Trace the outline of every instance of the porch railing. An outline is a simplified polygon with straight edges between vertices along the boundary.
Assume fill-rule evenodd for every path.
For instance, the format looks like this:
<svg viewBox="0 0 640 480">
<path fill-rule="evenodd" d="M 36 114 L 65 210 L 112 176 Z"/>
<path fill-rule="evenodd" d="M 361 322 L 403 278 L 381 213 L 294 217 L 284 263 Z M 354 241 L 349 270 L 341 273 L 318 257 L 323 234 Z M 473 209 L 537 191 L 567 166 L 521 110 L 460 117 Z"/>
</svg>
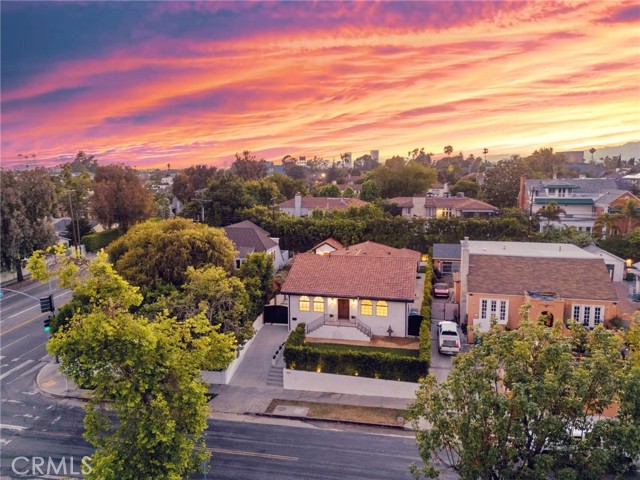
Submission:
<svg viewBox="0 0 640 480">
<path fill-rule="evenodd" d="M 353 318 L 356 328 L 367 336 L 367 337 L 372 338 L 372 333 L 371 329 L 368 325 L 361 321 L 356 317 Z"/>
<path fill-rule="evenodd" d="M 318 318 L 306 324 L 305 329 L 305 333 L 308 334 L 316 330 L 325 324 L 327 319 L 327 315 L 323 314 Z"/>
</svg>

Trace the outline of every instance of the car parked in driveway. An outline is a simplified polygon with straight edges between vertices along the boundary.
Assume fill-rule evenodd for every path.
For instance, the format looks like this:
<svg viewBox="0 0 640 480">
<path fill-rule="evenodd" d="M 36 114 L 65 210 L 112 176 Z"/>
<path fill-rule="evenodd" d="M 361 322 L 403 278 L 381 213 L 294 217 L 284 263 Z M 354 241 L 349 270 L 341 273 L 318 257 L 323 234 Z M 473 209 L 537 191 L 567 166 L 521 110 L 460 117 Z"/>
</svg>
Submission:
<svg viewBox="0 0 640 480">
<path fill-rule="evenodd" d="M 450 293 L 450 289 L 448 284 L 444 283 L 436 283 L 433 288 L 434 297 L 447 298 L 449 297 Z"/>
<path fill-rule="evenodd" d="M 455 354 L 460 352 L 461 347 L 461 343 L 456 323 L 449 321 L 442 321 L 438 323 L 438 349 L 441 354 Z"/>
</svg>

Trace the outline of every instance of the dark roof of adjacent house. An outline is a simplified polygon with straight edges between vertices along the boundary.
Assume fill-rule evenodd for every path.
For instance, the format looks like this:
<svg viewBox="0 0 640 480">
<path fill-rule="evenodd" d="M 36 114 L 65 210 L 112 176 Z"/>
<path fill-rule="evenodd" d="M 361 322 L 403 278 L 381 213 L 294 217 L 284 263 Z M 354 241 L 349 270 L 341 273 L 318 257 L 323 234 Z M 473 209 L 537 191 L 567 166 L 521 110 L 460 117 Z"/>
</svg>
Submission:
<svg viewBox="0 0 640 480">
<path fill-rule="evenodd" d="M 355 245 L 345 247 L 330 253 L 330 255 L 368 256 L 373 257 L 384 257 L 409 258 L 418 262 L 421 256 L 420 252 L 404 248 L 400 249 L 370 241 L 366 241 Z"/>
<path fill-rule="evenodd" d="M 357 256 L 339 255 L 318 255 L 306 253 L 296 256 L 281 290 L 282 294 L 315 295 L 329 297 L 364 298 L 413 302 L 415 298 L 416 263 L 413 259 L 398 257 Z"/>
<path fill-rule="evenodd" d="M 433 258 L 438 259 L 454 259 L 461 260 L 461 243 L 455 244 L 433 244 Z"/>
<path fill-rule="evenodd" d="M 525 291 L 536 291 L 557 293 L 563 299 L 617 301 L 618 297 L 612 286 L 608 271 L 602 259 L 522 257 L 495 255 L 479 255 L 471 254 L 469 259 L 468 292 L 474 294 L 523 295 Z"/>
<path fill-rule="evenodd" d="M 324 245 L 327 245 L 335 249 L 335 250 L 343 248 L 343 245 L 338 241 L 331 237 L 314 246 L 310 251 L 314 251 L 320 247 Z"/>
<path fill-rule="evenodd" d="M 310 210 L 318 209 L 331 210 L 345 210 L 352 207 L 361 207 L 366 205 L 369 203 L 357 198 L 343 198 L 321 197 L 301 197 L 301 207 Z M 277 205 L 281 208 L 295 208 L 295 199 L 290 199 Z"/>
<path fill-rule="evenodd" d="M 268 233 L 260 227 L 249 221 L 245 221 L 224 227 L 225 234 L 235 245 L 240 253 L 241 257 L 245 257 L 246 253 L 261 252 L 265 252 L 278 245 L 275 241 L 269 237 Z"/>
<path fill-rule="evenodd" d="M 538 195 L 544 195 L 544 189 L 546 185 L 551 187 L 569 184 L 575 187 L 573 195 L 582 196 L 597 197 L 598 195 L 617 190 L 625 190 L 629 188 L 629 184 L 625 181 L 619 178 L 573 178 L 569 179 L 527 179 L 525 183 L 525 188 L 528 193 L 532 187 L 538 190 Z"/>
</svg>

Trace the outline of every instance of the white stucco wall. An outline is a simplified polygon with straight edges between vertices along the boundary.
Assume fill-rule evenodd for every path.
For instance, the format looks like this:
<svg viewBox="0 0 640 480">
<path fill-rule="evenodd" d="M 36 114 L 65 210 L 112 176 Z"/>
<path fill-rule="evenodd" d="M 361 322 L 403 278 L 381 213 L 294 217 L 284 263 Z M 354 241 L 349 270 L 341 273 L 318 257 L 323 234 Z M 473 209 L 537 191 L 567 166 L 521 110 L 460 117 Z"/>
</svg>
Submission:
<svg viewBox="0 0 640 480">
<path fill-rule="evenodd" d="M 325 254 L 332 252 L 336 250 L 335 248 L 329 245 L 325 244 L 323 244 L 315 250 L 315 253 L 320 255 Z"/>
<path fill-rule="evenodd" d="M 350 309 L 349 316 L 355 316 L 362 322 L 371 327 L 373 335 L 384 336 L 388 335 L 387 331 L 390 325 L 393 331 L 392 336 L 401 337 L 406 336 L 408 310 L 413 304 L 398 302 L 387 301 L 388 309 L 388 316 L 384 317 L 375 315 L 376 311 L 376 300 L 372 300 L 373 304 L 373 315 L 361 315 L 360 304 L 363 299 L 350 299 Z M 309 296 L 310 302 L 310 311 L 300 311 L 299 306 L 300 295 L 290 295 L 289 305 L 290 329 L 294 329 L 299 323 L 303 322 L 307 324 L 317 319 L 324 314 L 330 315 L 333 314 L 337 319 L 338 311 L 338 299 L 323 298 L 324 304 L 324 312 L 313 312 L 313 296 Z"/>
<path fill-rule="evenodd" d="M 374 379 L 370 378 L 310 372 L 285 369 L 283 378 L 285 389 L 350 394 L 391 398 L 402 398 L 411 399 L 415 398 L 419 384 L 408 382 Z"/>
</svg>

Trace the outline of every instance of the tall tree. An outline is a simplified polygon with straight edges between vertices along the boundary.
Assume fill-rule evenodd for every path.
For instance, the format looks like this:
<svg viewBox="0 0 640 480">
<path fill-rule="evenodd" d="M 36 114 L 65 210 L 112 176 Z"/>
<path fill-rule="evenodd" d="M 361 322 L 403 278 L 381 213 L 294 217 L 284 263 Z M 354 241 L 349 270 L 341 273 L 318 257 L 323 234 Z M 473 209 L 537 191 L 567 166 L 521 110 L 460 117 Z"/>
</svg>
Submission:
<svg viewBox="0 0 640 480">
<path fill-rule="evenodd" d="M 248 194 L 251 198 L 251 203 L 254 204 L 261 205 L 269 207 L 286 199 L 281 194 L 277 183 L 273 181 L 271 177 L 258 180 L 252 180 L 245 183 L 245 186 Z"/>
<path fill-rule="evenodd" d="M 51 221 L 56 202 L 55 187 L 48 173 L 42 167 L 18 173 L 0 169 L 0 201 L 1 221 L 0 254 L 2 267 L 11 270 L 16 269 L 18 281 L 23 281 L 22 260 L 31 254 L 35 250 L 42 249 L 55 243 L 57 237 Z"/>
<path fill-rule="evenodd" d="M 565 155 L 563 154 L 553 152 L 553 148 L 543 148 L 534 151 L 530 156 L 525 158 L 525 160 L 533 171 L 539 176 L 543 178 L 550 178 L 554 176 L 561 175 L 567 162 Z"/>
<path fill-rule="evenodd" d="M 85 172 L 95 173 L 98 166 L 98 162 L 94 155 L 88 155 L 83 151 L 79 151 L 74 159 L 71 163 L 65 164 L 70 166 L 72 173 L 77 174 Z"/>
<path fill-rule="evenodd" d="M 456 195 L 457 193 L 462 192 L 465 197 L 473 198 L 477 198 L 479 194 L 479 186 L 475 181 L 471 180 L 458 180 L 449 190 L 452 195 Z"/>
<path fill-rule="evenodd" d="M 592 164 L 594 162 L 594 158 L 593 156 L 596 151 L 596 149 L 592 147 L 592 148 L 589 149 L 590 155 L 591 153 L 591 160 Z"/>
<path fill-rule="evenodd" d="M 371 202 L 377 199 L 381 198 L 380 189 L 378 185 L 374 179 L 368 179 L 362 184 L 360 194 L 360 200 Z"/>
<path fill-rule="evenodd" d="M 258 160 L 257 157 L 248 150 L 244 150 L 241 154 L 235 153 L 236 158 L 231 167 L 231 171 L 244 180 L 256 180 L 265 177 L 267 173 L 266 161 L 263 159 Z"/>
<path fill-rule="evenodd" d="M 458 473 L 462 479 L 494 479 L 601 478 L 613 465 L 618 457 L 616 444 L 598 441 L 591 415 L 598 415 L 625 393 L 624 376 L 626 365 L 620 354 L 621 340 L 616 334 L 599 326 L 591 333 L 573 322 L 574 338 L 563 335 L 559 323 L 550 328 L 544 325 L 544 319 L 527 320 L 529 309 L 525 307 L 519 329 L 507 332 L 501 326 L 494 326 L 490 332 L 481 335 L 479 344 L 458 356 L 447 380 L 439 385 L 431 375 L 422 382 L 412 411 L 419 451 L 426 465 L 421 473 L 433 479 L 438 476 L 432 460 Z M 585 354 L 578 359 L 576 355 L 577 337 L 584 338 Z M 584 440 L 574 438 L 572 432 L 579 429 L 585 433 Z M 420 425 L 420 421 L 426 421 L 431 427 L 425 430 Z M 625 419 L 619 419 L 621 427 L 629 424 Z"/>
<path fill-rule="evenodd" d="M 79 232 L 81 222 L 86 225 L 89 214 L 88 201 L 92 185 L 91 176 L 88 169 L 83 168 L 79 173 L 74 174 L 72 164 L 67 163 L 63 165 L 61 174 L 58 178 L 58 187 L 57 191 L 59 208 L 72 219 L 70 237 L 73 245 L 80 245 L 82 236 Z"/>
<path fill-rule="evenodd" d="M 221 334 L 207 322 L 202 314 L 177 322 L 161 314 L 151 321 L 128 312 L 129 307 L 137 305 L 143 300 L 136 290 L 118 276 L 106 261 L 106 255 L 100 254 L 84 271 L 74 268 L 60 276 L 61 284 L 89 299 L 90 309 L 75 313 L 68 327 L 57 332 L 47 345 L 48 352 L 60 358 L 62 372 L 80 385 L 90 385 L 94 393 L 86 404 L 85 437 L 96 449 L 92 457 L 90 477 L 112 480 L 146 478 L 181 479 L 195 471 L 209 455 L 205 447 L 203 433 L 207 425 L 207 405 L 206 388 L 200 377 L 200 369 L 225 368 L 234 357 L 234 340 L 229 335 Z"/>
<path fill-rule="evenodd" d="M 436 173 L 433 169 L 412 161 L 404 165 L 391 168 L 387 166 L 380 167 L 372 171 L 371 175 L 379 187 L 382 198 L 389 198 L 399 196 L 411 196 L 415 194 L 424 194 L 436 179 Z M 387 164 L 390 164 L 388 159 Z"/>
<path fill-rule="evenodd" d="M 108 253 L 119 274 L 136 286 L 152 288 L 164 282 L 178 287 L 185 282 L 187 269 L 190 265 L 196 268 L 207 265 L 215 265 L 231 271 L 235 254 L 233 243 L 227 238 L 222 230 L 181 218 L 176 218 L 163 221 L 149 221 L 135 226 L 109 246 Z"/>
<path fill-rule="evenodd" d="M 93 214 L 98 221 L 108 228 L 116 224 L 125 232 L 132 224 L 150 217 L 153 213 L 153 200 L 150 193 L 146 190 L 137 174 L 132 168 L 121 165 L 110 165 L 97 168 L 94 178 L 93 193 L 91 200 L 91 206 Z"/>
<path fill-rule="evenodd" d="M 220 174 L 216 167 L 201 165 L 197 165 L 185 169 L 177 174 L 173 180 L 172 187 L 172 192 L 181 202 L 185 203 L 193 200 L 196 192 L 207 188 L 209 182 Z"/>
<path fill-rule="evenodd" d="M 242 281 L 249 296 L 251 318 L 254 319 L 262 312 L 263 308 L 270 300 L 274 293 L 274 286 L 273 282 L 274 272 L 274 263 L 272 258 L 264 253 L 256 253 L 248 255 L 236 274 Z"/>
<path fill-rule="evenodd" d="M 615 216 L 623 221 L 625 226 L 624 233 L 627 234 L 631 231 L 634 225 L 640 221 L 640 204 L 633 199 L 634 198 L 629 198 L 624 202 L 620 208 L 620 211 Z"/>
<path fill-rule="evenodd" d="M 444 152 L 447 156 L 451 156 L 451 155 L 453 151 L 453 147 L 450 145 L 448 145 L 444 147 Z"/>
<path fill-rule="evenodd" d="M 511 207 L 516 207 L 520 184 L 520 176 L 525 176 L 530 177 L 532 172 L 529 166 L 521 157 L 515 156 L 506 160 L 501 160 L 496 164 L 486 170 L 485 175 L 485 181 L 481 189 L 481 195 L 484 200 L 498 208 Z"/>
<path fill-rule="evenodd" d="M 597 217 L 594 223 L 594 228 L 602 230 L 605 236 L 610 235 L 613 230 L 618 219 L 614 214 L 610 214 L 605 212 Z"/>
<path fill-rule="evenodd" d="M 541 208 L 537 213 L 538 216 L 546 219 L 547 227 L 549 227 L 551 221 L 556 221 L 560 220 L 560 215 L 567 213 L 564 209 L 560 207 L 554 202 L 550 202 L 550 203 Z"/>
<path fill-rule="evenodd" d="M 205 217 L 208 224 L 215 226 L 224 226 L 235 223 L 240 220 L 240 211 L 253 205 L 254 200 L 248 191 L 246 182 L 236 175 L 232 173 L 225 173 L 224 175 L 211 181 L 204 195 L 205 205 Z"/>
<path fill-rule="evenodd" d="M 307 184 L 304 180 L 296 180 L 286 175 L 277 173 L 269 177 L 278 187 L 281 196 L 287 199 L 294 198 L 295 194 L 299 192 L 304 196 L 309 194 Z"/>
<path fill-rule="evenodd" d="M 426 153 L 424 148 L 416 148 L 408 152 L 409 161 L 411 160 L 426 166 L 431 166 L 431 161 L 432 153 Z"/>
<path fill-rule="evenodd" d="M 337 198 L 341 197 L 341 193 L 339 188 L 335 184 L 331 183 L 320 188 L 315 196 L 320 197 L 324 197 Z"/>
</svg>

